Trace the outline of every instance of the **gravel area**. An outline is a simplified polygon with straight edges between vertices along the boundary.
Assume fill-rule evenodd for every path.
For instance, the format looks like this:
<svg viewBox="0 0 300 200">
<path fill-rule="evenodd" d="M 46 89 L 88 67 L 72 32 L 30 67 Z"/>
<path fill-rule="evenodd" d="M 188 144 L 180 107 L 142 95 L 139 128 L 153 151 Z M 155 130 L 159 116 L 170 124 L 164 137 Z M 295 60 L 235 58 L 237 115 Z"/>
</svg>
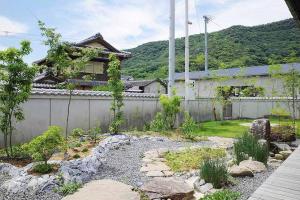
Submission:
<svg viewBox="0 0 300 200">
<path fill-rule="evenodd" d="M 197 146 L 206 146 L 208 147 L 214 144 L 211 142 L 201 142 L 193 143 L 183 142 L 179 142 L 163 139 L 165 140 L 154 140 L 147 138 L 142 138 L 137 141 L 134 141 L 129 145 L 124 146 L 117 150 L 111 151 L 107 154 L 107 159 L 103 167 L 103 169 L 99 174 L 95 176 L 95 179 L 112 179 L 118 181 L 137 187 L 141 186 L 145 182 L 150 179 L 143 174 L 145 173 L 140 172 L 142 161 L 143 154 L 147 151 L 160 148 L 168 148 L 175 149 L 180 147 Z"/>
<path fill-rule="evenodd" d="M 230 190 L 236 191 L 241 193 L 242 195 L 240 199 L 241 200 L 247 200 L 255 191 L 275 170 L 275 169 L 270 167 L 269 166 L 268 171 L 256 174 L 255 175 L 254 177 L 251 177 L 235 178 L 238 183 L 234 186 L 229 187 Z"/>
</svg>

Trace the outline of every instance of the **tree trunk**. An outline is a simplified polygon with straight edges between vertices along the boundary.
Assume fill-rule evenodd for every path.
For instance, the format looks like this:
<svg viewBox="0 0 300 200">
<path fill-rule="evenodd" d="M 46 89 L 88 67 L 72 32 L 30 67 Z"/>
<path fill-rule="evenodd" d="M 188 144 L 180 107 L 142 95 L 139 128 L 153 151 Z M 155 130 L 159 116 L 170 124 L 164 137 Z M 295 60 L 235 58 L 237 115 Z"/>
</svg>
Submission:
<svg viewBox="0 0 300 200">
<path fill-rule="evenodd" d="M 10 151 L 10 155 L 13 156 L 12 143 L 12 114 L 10 114 L 9 117 L 9 128 L 8 131 L 9 129 L 8 135 L 9 133 L 9 143 Z"/>
<path fill-rule="evenodd" d="M 69 97 L 67 111 L 66 127 L 65 136 L 67 140 L 68 134 L 68 128 L 69 122 L 70 108 L 71 101 L 72 95 L 72 90 L 70 90 L 69 93 Z"/>
<path fill-rule="evenodd" d="M 8 145 L 7 142 L 8 144 L 7 138 L 8 140 L 7 135 L 7 127 L 4 132 L 4 146 L 7 157 L 8 159 L 10 156 L 8 149 Z"/>
</svg>

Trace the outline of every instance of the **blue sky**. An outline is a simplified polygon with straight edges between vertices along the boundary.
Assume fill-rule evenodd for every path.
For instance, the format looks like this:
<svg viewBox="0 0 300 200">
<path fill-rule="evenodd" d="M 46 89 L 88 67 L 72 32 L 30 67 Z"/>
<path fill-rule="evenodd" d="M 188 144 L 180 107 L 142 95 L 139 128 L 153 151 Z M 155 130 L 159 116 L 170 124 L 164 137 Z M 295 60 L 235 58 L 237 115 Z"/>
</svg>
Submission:
<svg viewBox="0 0 300 200">
<path fill-rule="evenodd" d="M 49 26 L 54 27 L 62 34 L 64 39 L 73 42 L 79 41 L 96 33 L 100 32 L 108 42 L 120 49 L 124 49 L 134 47 L 149 41 L 164 40 L 168 39 L 168 6 L 169 0 L 0 0 L 0 49 L 11 47 L 17 47 L 20 41 L 26 39 L 32 42 L 33 53 L 25 59 L 28 63 L 41 58 L 45 55 L 46 49 L 42 44 L 42 38 L 36 23 L 38 19 L 43 21 Z M 290 18 L 291 16 L 287 7 L 283 0 L 189 0 L 190 12 L 190 21 L 194 22 L 190 29 L 191 34 L 203 32 L 203 15 L 212 15 L 214 23 L 209 23 L 209 31 L 215 31 L 235 25 L 245 25 L 249 26 L 267 23 L 284 19 Z M 184 30 L 184 0 L 176 0 L 176 36 L 179 37 L 183 36 Z"/>
</svg>

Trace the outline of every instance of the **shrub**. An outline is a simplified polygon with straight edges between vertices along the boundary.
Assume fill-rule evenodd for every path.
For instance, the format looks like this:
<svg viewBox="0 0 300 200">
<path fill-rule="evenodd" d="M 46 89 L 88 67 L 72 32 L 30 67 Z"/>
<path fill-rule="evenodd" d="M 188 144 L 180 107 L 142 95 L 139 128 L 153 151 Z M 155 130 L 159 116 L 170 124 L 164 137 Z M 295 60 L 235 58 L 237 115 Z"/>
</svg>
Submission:
<svg viewBox="0 0 300 200">
<path fill-rule="evenodd" d="M 101 128 L 99 127 L 95 127 L 93 128 L 88 131 L 89 136 L 94 142 L 95 144 L 97 142 L 97 138 L 100 133 L 101 135 Z"/>
<path fill-rule="evenodd" d="M 59 150 L 63 149 L 65 145 L 65 141 L 63 137 L 62 136 L 62 129 L 59 127 L 55 126 L 51 126 L 48 130 L 41 135 L 35 138 L 30 142 L 29 143 L 24 145 L 24 149 L 26 149 L 30 154 L 34 160 L 39 161 L 44 161 L 45 165 L 47 165 L 47 162 L 53 154 L 54 153 Z"/>
<path fill-rule="evenodd" d="M 271 135 L 270 137 L 272 141 L 283 142 L 288 142 L 295 141 L 296 139 L 296 131 L 294 127 L 293 126 L 285 125 L 279 125 L 281 126 L 276 126 L 271 128 Z"/>
<path fill-rule="evenodd" d="M 241 195 L 239 194 L 241 193 L 231 191 L 229 190 L 223 190 L 219 191 L 213 194 L 208 195 L 201 199 L 202 200 L 238 200 Z"/>
<path fill-rule="evenodd" d="M 193 135 L 199 128 L 199 126 L 193 119 L 189 114 L 189 113 L 186 112 L 185 115 L 185 119 L 181 126 L 181 128 L 180 128 L 182 132 L 183 133 L 185 138 L 189 139 L 194 140 L 195 136 Z"/>
<path fill-rule="evenodd" d="M 63 184 L 63 185 L 56 190 L 56 191 L 64 196 L 65 196 L 75 193 L 77 190 L 78 192 L 78 189 L 82 187 L 82 184 L 74 182 L 70 182 L 70 183 Z"/>
<path fill-rule="evenodd" d="M 73 157 L 74 159 L 78 159 L 82 157 L 78 154 L 77 154 L 73 155 Z"/>
<path fill-rule="evenodd" d="M 85 148 L 81 151 L 84 153 L 88 152 L 90 150 L 87 148 Z"/>
<path fill-rule="evenodd" d="M 155 117 L 153 121 L 151 122 L 150 126 L 150 130 L 157 132 L 163 131 L 167 129 L 166 125 L 164 121 L 162 113 L 158 112 Z"/>
<path fill-rule="evenodd" d="M 269 153 L 267 144 L 263 144 L 259 143 L 258 138 L 248 133 L 244 133 L 242 137 L 238 139 L 238 140 L 234 145 L 234 150 L 236 162 L 238 165 L 241 161 L 249 159 L 247 158 L 251 156 L 254 160 L 262 162 L 266 164 L 269 156 Z"/>
<path fill-rule="evenodd" d="M 71 136 L 76 137 L 80 137 L 84 135 L 85 133 L 85 131 L 84 130 L 80 128 L 75 128 L 77 129 L 73 129 L 72 132 Z"/>
<path fill-rule="evenodd" d="M 206 159 L 201 166 L 200 173 L 202 178 L 208 183 L 212 183 L 215 189 L 216 188 L 220 188 L 228 183 L 228 176 L 229 178 L 227 167 L 224 161 L 220 159 Z"/>
<path fill-rule="evenodd" d="M 53 170 L 53 166 L 49 164 L 41 163 L 43 164 L 39 164 L 35 165 L 32 169 L 32 172 L 40 173 L 41 174 L 45 174 L 49 173 Z"/>
<path fill-rule="evenodd" d="M 180 106 L 181 100 L 179 96 L 176 96 L 176 92 L 174 90 L 173 92 L 173 96 L 170 97 L 166 95 L 161 95 L 160 98 L 160 102 L 162 106 L 163 110 L 162 113 L 165 125 L 168 130 L 174 128 L 176 117 L 180 110 Z"/>
</svg>

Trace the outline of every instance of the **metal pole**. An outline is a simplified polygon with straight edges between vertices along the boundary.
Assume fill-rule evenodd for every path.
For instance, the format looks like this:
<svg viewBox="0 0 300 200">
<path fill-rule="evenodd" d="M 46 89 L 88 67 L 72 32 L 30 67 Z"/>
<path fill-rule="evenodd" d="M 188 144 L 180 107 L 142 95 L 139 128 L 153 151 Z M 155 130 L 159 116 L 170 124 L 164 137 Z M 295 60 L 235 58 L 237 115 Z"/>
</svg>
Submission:
<svg viewBox="0 0 300 200">
<path fill-rule="evenodd" d="M 168 90 L 168 95 L 171 96 L 172 96 L 172 89 L 174 85 L 174 81 L 175 65 L 175 0 L 170 0 L 170 19 L 169 42 L 169 71 Z"/>
<path fill-rule="evenodd" d="M 185 111 L 188 112 L 188 108 L 189 92 L 189 11 L 188 0 L 185 0 Z"/>
<path fill-rule="evenodd" d="M 204 16 L 205 24 L 205 72 L 208 73 L 208 36 L 207 29 L 207 25 L 209 21 L 209 18 L 206 16 Z"/>
</svg>

